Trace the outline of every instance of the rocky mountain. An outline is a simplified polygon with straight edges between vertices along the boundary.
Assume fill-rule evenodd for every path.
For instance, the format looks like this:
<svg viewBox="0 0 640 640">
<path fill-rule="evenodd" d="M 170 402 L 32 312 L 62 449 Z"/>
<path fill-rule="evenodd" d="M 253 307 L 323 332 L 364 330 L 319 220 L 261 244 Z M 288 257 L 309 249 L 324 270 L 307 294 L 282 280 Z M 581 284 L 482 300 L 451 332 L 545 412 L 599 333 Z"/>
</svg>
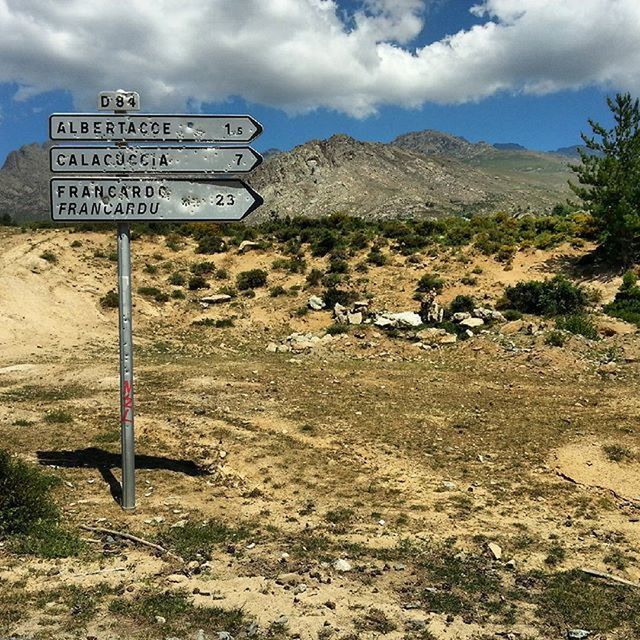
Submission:
<svg viewBox="0 0 640 640">
<path fill-rule="evenodd" d="M 471 143 L 462 138 L 431 130 L 405 134 L 389 144 L 362 142 L 345 135 L 336 135 L 326 140 L 312 140 L 287 152 L 275 151 L 266 154 L 265 161 L 248 180 L 264 197 L 265 205 L 252 214 L 251 219 L 257 221 L 271 216 L 300 215 L 317 216 L 340 212 L 356 215 L 378 217 L 432 216 L 453 213 L 475 213 L 500 209 L 508 211 L 546 210 L 570 196 L 566 183 L 570 173 L 567 167 L 568 159 L 559 156 L 512 149 L 498 149 L 487 143 Z M 7 213 L 17 222 L 49 219 L 48 192 L 48 145 L 32 144 L 11 153 L 0 171 L 0 216 Z"/>
<path fill-rule="evenodd" d="M 49 142 L 42 145 L 36 143 L 24 146 L 8 155 L 4 164 L 0 171 L 0 216 L 8 214 L 13 220 L 21 223 L 47 219 L 49 215 L 49 198 L 48 183 L 50 176 L 48 168 L 48 156 Z"/>
</svg>

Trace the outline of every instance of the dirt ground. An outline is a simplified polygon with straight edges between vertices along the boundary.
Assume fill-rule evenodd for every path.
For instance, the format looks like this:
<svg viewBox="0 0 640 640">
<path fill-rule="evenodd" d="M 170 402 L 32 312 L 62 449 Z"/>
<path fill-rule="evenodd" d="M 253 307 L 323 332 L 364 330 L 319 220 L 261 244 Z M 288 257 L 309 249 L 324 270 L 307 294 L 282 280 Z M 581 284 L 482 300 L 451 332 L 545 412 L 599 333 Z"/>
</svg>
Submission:
<svg viewBox="0 0 640 640">
<path fill-rule="evenodd" d="M 56 494 L 67 524 L 84 537 L 84 551 L 74 558 L 48 559 L 0 548 L 0 633 L 29 638 L 220 638 L 234 637 L 408 639 L 566 638 L 570 629 L 585 629 L 592 638 L 625 639 L 640 637 L 640 620 L 634 612 L 640 590 L 615 579 L 640 585 L 640 458 L 639 343 L 634 327 L 600 316 L 601 341 L 573 337 L 560 349 L 527 330 L 530 319 L 503 324 L 461 343 L 427 351 L 372 326 L 361 326 L 310 351 L 272 354 L 265 347 L 296 331 L 321 333 L 333 323 L 329 311 L 295 315 L 310 293 L 273 297 L 260 288 L 255 296 L 203 309 L 196 290 L 162 304 L 136 292 L 134 312 L 136 386 L 137 510 L 126 515 L 117 503 L 119 474 L 117 310 L 102 308 L 99 299 L 115 286 L 114 239 L 111 234 L 0 230 L 0 434 L 5 448 L 64 480 Z M 587 249 L 518 252 L 511 269 L 491 259 L 468 253 L 463 262 L 446 253 L 412 265 L 401 257 L 357 277 L 376 309 L 416 310 L 415 283 L 423 272 L 438 270 L 449 283 L 442 296 L 444 304 L 460 293 L 472 293 L 492 305 L 508 283 L 551 275 Z M 205 258 L 234 274 L 257 267 L 269 269 L 269 285 L 304 285 L 304 275 L 273 271 L 274 251 L 195 256 L 192 242 L 173 252 L 161 237 L 134 241 L 134 286 L 167 287 L 167 275 Z M 82 525 L 130 533 L 171 550 L 170 554 L 105 533 L 78 529 Z M 621 278 L 585 277 L 584 282 L 611 300 Z M 235 318 L 231 328 L 192 324 L 204 318 Z M 475 266 L 479 273 L 473 286 L 460 282 Z M 70 417 L 63 424 L 46 419 L 55 410 Z M 206 530 L 209 542 L 196 548 L 200 529 Z M 609 578 L 595 578 L 584 569 L 605 573 Z"/>
</svg>

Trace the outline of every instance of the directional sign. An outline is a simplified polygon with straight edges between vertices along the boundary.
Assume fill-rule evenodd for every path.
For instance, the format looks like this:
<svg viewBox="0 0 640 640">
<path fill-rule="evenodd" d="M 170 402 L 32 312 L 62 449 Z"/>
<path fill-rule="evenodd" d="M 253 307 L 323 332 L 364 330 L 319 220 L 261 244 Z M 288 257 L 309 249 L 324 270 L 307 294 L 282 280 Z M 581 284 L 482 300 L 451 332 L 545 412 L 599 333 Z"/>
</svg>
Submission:
<svg viewBox="0 0 640 640">
<path fill-rule="evenodd" d="M 55 173 L 89 174 L 104 173 L 111 174 L 136 173 L 140 174 L 157 173 L 248 173 L 262 162 L 262 157 L 250 147 L 135 147 L 125 148 L 89 146 L 87 147 L 51 147 L 50 152 L 50 170 Z"/>
<path fill-rule="evenodd" d="M 80 140 L 125 141 L 156 141 L 210 143 L 223 142 L 229 143 L 250 142 L 262 133 L 262 126 L 250 116 L 202 115 L 159 115 L 137 114 L 86 114 L 71 113 L 50 115 L 49 124 L 50 138 L 54 140 L 76 141 Z"/>
<path fill-rule="evenodd" d="M 176 222 L 188 222 L 211 221 L 224 222 L 239 221 L 263 203 L 262 197 L 241 180 L 212 180 L 202 181 L 176 178 L 158 179 L 59 178 L 50 181 L 52 212 L 52 220 L 60 222 L 149 222 L 153 221 Z"/>
</svg>

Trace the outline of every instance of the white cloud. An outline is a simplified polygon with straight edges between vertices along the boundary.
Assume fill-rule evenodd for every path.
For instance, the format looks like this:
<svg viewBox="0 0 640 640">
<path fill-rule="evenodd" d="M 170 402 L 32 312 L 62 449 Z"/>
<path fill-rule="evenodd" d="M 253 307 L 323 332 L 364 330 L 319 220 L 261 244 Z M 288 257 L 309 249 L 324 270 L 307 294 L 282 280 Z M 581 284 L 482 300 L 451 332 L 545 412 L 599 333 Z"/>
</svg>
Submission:
<svg viewBox="0 0 640 640">
<path fill-rule="evenodd" d="M 503 90 L 538 94 L 593 85 L 640 93 L 640 0 L 485 0 L 472 10 L 486 22 L 415 51 L 410 45 L 424 27 L 426 0 L 362 0 L 361 8 L 348 18 L 335 0 L 90 0 L 0 0 L 0 82 L 18 82 L 18 99 L 55 89 L 69 89 L 79 107 L 91 107 L 99 90 L 121 88 L 140 90 L 145 108 L 166 109 L 183 108 L 186 103 L 217 102 L 235 96 L 296 112 L 327 106 L 358 117 L 369 115 L 382 105 L 418 106 L 426 102 L 453 103 L 478 100 Z"/>
</svg>

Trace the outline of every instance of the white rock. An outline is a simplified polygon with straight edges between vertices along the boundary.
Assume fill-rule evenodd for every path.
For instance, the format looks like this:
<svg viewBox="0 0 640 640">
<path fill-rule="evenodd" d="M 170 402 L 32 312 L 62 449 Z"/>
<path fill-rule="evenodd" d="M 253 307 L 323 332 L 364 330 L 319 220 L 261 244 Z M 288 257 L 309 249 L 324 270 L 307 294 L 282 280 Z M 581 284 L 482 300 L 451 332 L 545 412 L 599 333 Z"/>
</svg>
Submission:
<svg viewBox="0 0 640 640">
<path fill-rule="evenodd" d="M 491 542 L 487 544 L 487 547 L 490 552 L 495 560 L 500 560 L 502 557 L 502 549 L 497 543 Z"/>
<path fill-rule="evenodd" d="M 439 344 L 443 345 L 450 344 L 455 344 L 457 341 L 457 336 L 454 334 L 448 334 L 444 336 L 439 340 Z"/>
<path fill-rule="evenodd" d="M 155 616 L 155 622 L 158 624 L 165 624 L 166 622 L 166 618 L 162 617 L 164 616 Z"/>
<path fill-rule="evenodd" d="M 178 584 L 187 582 L 188 580 L 187 576 L 186 576 L 182 574 L 172 574 L 168 576 L 167 575 L 166 581 L 173 584 Z"/>
<path fill-rule="evenodd" d="M 214 294 L 216 295 L 207 296 L 200 299 L 201 302 L 207 304 L 219 304 L 231 301 L 232 297 L 226 294 Z"/>
<path fill-rule="evenodd" d="M 240 243 L 238 250 L 239 253 L 244 253 L 256 249 L 260 248 L 260 244 L 257 242 L 245 240 Z"/>
<path fill-rule="evenodd" d="M 276 343 L 272 342 L 271 342 L 267 345 L 266 350 L 266 351 L 272 353 L 276 353 L 278 350 L 278 346 Z"/>
<path fill-rule="evenodd" d="M 348 324 L 353 325 L 358 325 L 362 324 L 363 320 L 363 314 L 360 312 L 347 312 L 347 320 Z"/>
<path fill-rule="evenodd" d="M 467 328 L 476 328 L 481 326 L 485 324 L 485 321 L 481 318 L 474 318 L 470 317 L 460 321 L 460 325 Z"/>
<path fill-rule="evenodd" d="M 471 318 L 471 314 L 467 312 L 457 312 L 453 314 L 452 313 L 452 318 L 453 322 L 461 322 L 470 318 Z"/>
<path fill-rule="evenodd" d="M 333 563 L 333 567 L 336 571 L 343 572 L 347 572 L 352 570 L 352 565 L 346 560 L 342 559 L 338 559 Z"/>
<path fill-rule="evenodd" d="M 323 299 L 317 296 L 313 295 L 308 298 L 308 306 L 310 309 L 318 311 L 324 309 L 326 305 Z"/>
</svg>

